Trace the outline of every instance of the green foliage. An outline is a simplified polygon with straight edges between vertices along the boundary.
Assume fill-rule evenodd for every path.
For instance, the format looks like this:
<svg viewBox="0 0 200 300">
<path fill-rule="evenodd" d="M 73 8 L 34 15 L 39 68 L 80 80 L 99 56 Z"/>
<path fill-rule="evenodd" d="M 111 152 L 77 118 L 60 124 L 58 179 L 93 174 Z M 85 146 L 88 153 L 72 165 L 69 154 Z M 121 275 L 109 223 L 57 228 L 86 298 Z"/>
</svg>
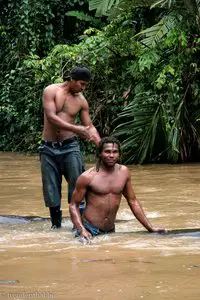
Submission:
<svg viewBox="0 0 200 300">
<path fill-rule="evenodd" d="M 60 61 L 53 57 L 49 58 L 47 54 L 52 50 L 57 43 L 66 40 L 64 35 L 65 31 L 64 25 L 65 11 L 80 7 L 85 10 L 86 0 L 69 1 L 53 0 L 41 0 L 37 1 L 31 0 L 24 0 L 14 1 L 8 0 L 4 5 L 0 15 L 1 26 L 0 27 L 0 45 L 1 49 L 0 54 L 0 113 L 2 138 L 0 142 L 0 150 L 7 151 L 35 151 L 37 147 L 37 143 L 41 138 L 43 115 L 41 104 L 42 92 L 44 87 L 48 84 L 62 81 L 62 57 Z M 81 32 L 81 27 L 84 30 L 83 24 L 77 24 L 78 20 L 74 20 L 75 28 L 70 28 L 70 33 L 76 39 Z M 52 70 L 48 69 L 51 63 Z"/>
<path fill-rule="evenodd" d="M 136 38 L 140 37 L 140 39 L 139 40 L 142 45 L 146 47 L 156 47 L 157 45 L 163 38 L 164 37 L 174 29 L 175 29 L 182 18 L 183 17 L 177 14 L 168 14 L 170 15 L 165 15 L 160 21 L 153 26 L 142 31 L 135 35 L 135 39 Z M 143 37 L 145 38 L 141 39 L 141 37 Z"/>
<path fill-rule="evenodd" d="M 40 139 L 42 127 L 42 115 L 41 100 L 43 88 L 51 83 L 61 82 L 75 65 L 86 65 L 91 71 L 93 76 L 86 95 L 90 106 L 90 112 L 94 124 L 102 135 L 108 135 L 114 133 L 121 140 L 127 162 L 141 163 L 162 161 L 169 162 L 199 160 L 200 134 L 200 87 L 199 80 L 200 76 L 199 55 L 200 51 L 199 22 L 199 1 L 134 1 L 130 0 L 118 1 L 103 1 L 93 0 L 89 1 L 91 9 L 97 10 L 97 14 L 114 16 L 108 25 L 102 28 L 85 8 L 86 1 L 66 1 L 67 5 L 60 1 L 53 0 L 49 1 L 45 0 L 35 1 L 20 0 L 9 3 L 8 18 L 4 18 L 0 28 L 1 42 L 1 48 L 6 50 L 0 54 L 0 65 L 1 71 L 0 84 L 1 88 L 0 93 L 1 102 L 0 107 L 1 126 L 3 134 L 0 144 L 2 150 L 36 150 L 36 144 Z M 76 22 L 77 31 L 71 35 L 70 29 L 66 38 L 63 33 L 66 18 L 71 18 L 72 23 Z M 94 145 L 80 142 L 84 153 L 95 153 Z M 149 6 L 155 6 L 152 11 Z M 77 10 L 76 5 L 81 6 Z"/>
<path fill-rule="evenodd" d="M 173 28 L 164 35 L 159 44 L 150 43 L 148 48 L 141 46 L 141 51 L 137 52 L 137 60 L 128 68 L 135 80 L 135 88 L 129 105 L 121 112 L 116 120 L 119 124 L 113 133 L 122 140 L 128 162 L 134 161 L 140 163 L 151 161 L 168 161 L 172 162 L 185 161 L 189 161 L 198 157 L 200 134 L 199 122 L 197 117 L 200 113 L 199 82 L 199 69 L 195 63 L 197 56 L 200 50 L 198 39 L 195 34 L 191 35 L 191 28 L 186 28 L 184 23 L 182 31 L 180 26 Z"/>
<path fill-rule="evenodd" d="M 99 16 L 106 15 L 109 10 L 114 6 L 116 7 L 119 4 L 120 0 L 90 0 L 89 3 L 89 9 L 92 10 L 96 10 L 96 16 Z"/>
<path fill-rule="evenodd" d="M 101 27 L 105 24 L 98 19 L 93 17 L 92 16 L 85 13 L 81 11 L 69 11 L 65 14 L 68 16 L 75 17 L 80 20 L 87 21 L 85 22 L 90 22 L 91 26 L 100 27 Z"/>
<path fill-rule="evenodd" d="M 126 162 L 134 161 L 139 163 L 143 163 L 147 158 L 151 160 L 154 147 L 154 143 L 156 138 L 156 134 L 159 127 L 161 105 L 159 105 L 157 97 L 155 94 L 145 93 L 138 93 L 134 98 L 124 109 L 119 115 L 117 121 L 121 124 L 116 127 L 114 134 L 119 137 L 123 136 L 123 143 L 122 147 L 126 154 Z"/>
<path fill-rule="evenodd" d="M 130 9 L 132 9 L 140 7 L 148 7 L 155 2 L 151 0 L 105 0 L 89 0 L 89 6 L 90 10 L 96 10 L 96 16 L 101 17 L 99 16 L 107 15 L 111 14 L 111 16 L 114 10 L 117 13 L 115 14 L 120 14 L 123 10 L 123 12 L 127 11 L 126 12 Z"/>
</svg>

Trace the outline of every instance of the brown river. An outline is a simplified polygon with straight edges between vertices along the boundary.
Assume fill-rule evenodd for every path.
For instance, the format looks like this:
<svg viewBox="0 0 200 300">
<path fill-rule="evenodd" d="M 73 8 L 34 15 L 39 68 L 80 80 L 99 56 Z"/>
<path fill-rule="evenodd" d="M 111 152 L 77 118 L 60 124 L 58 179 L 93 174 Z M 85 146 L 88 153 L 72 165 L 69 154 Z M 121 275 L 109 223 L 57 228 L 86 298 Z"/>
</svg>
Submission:
<svg viewBox="0 0 200 300">
<path fill-rule="evenodd" d="M 67 184 L 63 181 L 63 195 L 62 208 L 64 217 L 62 230 L 51 232 L 48 211 L 44 206 L 42 197 L 39 160 L 37 156 L 30 156 L 8 153 L 0 153 L 0 199 L 1 203 L 0 220 L 0 252 L 1 256 L 0 281 L 0 299 L 38 299 L 123 300 L 200 300 L 200 164 L 130 166 L 134 190 L 152 224 L 157 227 L 164 227 L 168 229 L 168 234 L 149 234 L 133 216 L 127 204 L 125 199 L 122 200 L 116 223 L 116 233 L 95 237 L 90 245 L 85 245 L 75 238 L 71 230 L 72 226 L 69 216 L 67 200 Z M 86 164 L 86 169 L 91 165 Z"/>
</svg>

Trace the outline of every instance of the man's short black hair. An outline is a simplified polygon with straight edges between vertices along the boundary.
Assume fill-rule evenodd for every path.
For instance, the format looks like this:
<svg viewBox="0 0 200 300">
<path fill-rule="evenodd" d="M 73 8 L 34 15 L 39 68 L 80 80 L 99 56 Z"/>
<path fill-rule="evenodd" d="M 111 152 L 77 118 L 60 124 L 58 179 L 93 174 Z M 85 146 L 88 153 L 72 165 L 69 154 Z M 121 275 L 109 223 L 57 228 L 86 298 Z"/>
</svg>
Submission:
<svg viewBox="0 0 200 300">
<path fill-rule="evenodd" d="M 85 67 L 76 67 L 70 72 L 69 76 L 71 79 L 78 80 L 86 81 L 86 82 L 90 81 L 91 77 L 91 72 Z"/>
</svg>

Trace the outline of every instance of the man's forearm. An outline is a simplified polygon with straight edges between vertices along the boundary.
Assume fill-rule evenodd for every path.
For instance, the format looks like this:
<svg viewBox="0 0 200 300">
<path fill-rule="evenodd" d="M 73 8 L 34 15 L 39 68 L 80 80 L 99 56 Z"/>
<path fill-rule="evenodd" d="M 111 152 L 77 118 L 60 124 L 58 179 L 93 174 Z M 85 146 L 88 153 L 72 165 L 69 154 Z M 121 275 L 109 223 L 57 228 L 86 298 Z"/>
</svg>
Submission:
<svg viewBox="0 0 200 300">
<path fill-rule="evenodd" d="M 101 139 L 98 132 L 92 123 L 90 126 L 89 124 L 89 131 L 92 136 L 90 140 L 98 147 Z"/>
<path fill-rule="evenodd" d="M 81 217 L 80 213 L 79 206 L 73 205 L 75 204 L 70 204 L 69 206 L 69 210 L 71 218 L 72 221 L 77 230 L 81 233 L 81 232 L 84 228 Z"/>
<path fill-rule="evenodd" d="M 51 116 L 47 116 L 48 121 L 52 124 L 58 127 L 59 128 L 64 129 L 68 131 L 73 131 L 71 132 L 77 133 L 78 129 L 78 125 L 75 125 L 70 123 L 63 120 L 59 117 L 57 115 L 53 115 Z"/>
<path fill-rule="evenodd" d="M 150 222 L 147 218 L 138 200 L 135 200 L 133 204 L 130 205 L 132 206 L 130 206 L 133 213 L 137 219 L 149 232 L 153 232 L 153 227 Z"/>
</svg>

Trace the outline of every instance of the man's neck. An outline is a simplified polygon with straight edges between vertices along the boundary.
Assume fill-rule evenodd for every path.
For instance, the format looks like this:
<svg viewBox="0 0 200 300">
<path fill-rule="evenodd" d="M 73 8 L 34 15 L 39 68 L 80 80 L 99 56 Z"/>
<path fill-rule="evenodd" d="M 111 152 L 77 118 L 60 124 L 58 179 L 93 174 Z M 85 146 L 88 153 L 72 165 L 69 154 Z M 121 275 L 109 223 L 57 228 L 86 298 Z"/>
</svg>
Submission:
<svg viewBox="0 0 200 300">
<path fill-rule="evenodd" d="M 76 93 L 72 91 L 74 90 L 71 90 L 70 83 L 69 81 L 65 81 L 62 85 L 63 88 L 65 93 L 67 94 L 67 93 L 72 95 L 73 96 L 79 95 L 81 93 Z"/>
<path fill-rule="evenodd" d="M 70 82 L 67 81 L 63 82 L 62 87 L 63 87 L 65 91 L 69 92 L 69 83 Z"/>
<path fill-rule="evenodd" d="M 65 94 L 69 94 L 74 95 L 76 94 L 72 92 L 70 86 L 69 81 L 65 81 L 62 86 Z"/>
<path fill-rule="evenodd" d="M 101 170 L 108 173 L 111 173 L 115 171 L 115 166 L 117 165 L 112 166 L 108 166 L 106 165 L 102 162 L 101 161 L 100 168 Z"/>
</svg>

